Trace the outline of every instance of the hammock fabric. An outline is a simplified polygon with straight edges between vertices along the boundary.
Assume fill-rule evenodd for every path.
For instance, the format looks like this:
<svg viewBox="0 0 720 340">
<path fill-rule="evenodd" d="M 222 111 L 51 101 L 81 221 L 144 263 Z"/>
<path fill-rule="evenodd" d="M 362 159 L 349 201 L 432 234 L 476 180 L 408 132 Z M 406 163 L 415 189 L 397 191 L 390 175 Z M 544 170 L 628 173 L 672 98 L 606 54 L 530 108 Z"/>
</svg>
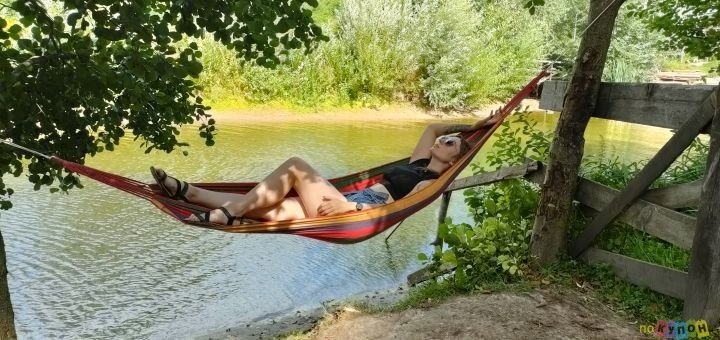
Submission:
<svg viewBox="0 0 720 340">
<path fill-rule="evenodd" d="M 473 147 L 462 158 L 424 189 L 388 204 L 372 209 L 338 215 L 283 221 L 255 221 L 251 223 L 231 226 L 205 223 L 201 224 L 185 221 L 191 214 L 209 211 L 207 207 L 169 198 L 162 191 L 157 184 L 148 184 L 51 156 L 50 160 L 69 170 L 148 200 L 164 212 L 185 223 L 226 232 L 243 233 L 281 233 L 299 235 L 334 243 L 348 244 L 363 241 L 382 232 L 428 205 L 440 196 L 451 183 L 470 162 L 503 121 L 538 84 L 540 80 L 549 74 L 545 71 L 541 71 L 496 114 L 500 115 L 496 124 L 463 135 Z M 408 164 L 409 158 L 406 158 L 370 169 L 329 180 L 341 192 L 361 190 L 381 181 L 383 172 L 394 166 Z M 190 183 L 195 186 L 215 191 L 245 194 L 258 183 L 245 183 Z"/>
</svg>

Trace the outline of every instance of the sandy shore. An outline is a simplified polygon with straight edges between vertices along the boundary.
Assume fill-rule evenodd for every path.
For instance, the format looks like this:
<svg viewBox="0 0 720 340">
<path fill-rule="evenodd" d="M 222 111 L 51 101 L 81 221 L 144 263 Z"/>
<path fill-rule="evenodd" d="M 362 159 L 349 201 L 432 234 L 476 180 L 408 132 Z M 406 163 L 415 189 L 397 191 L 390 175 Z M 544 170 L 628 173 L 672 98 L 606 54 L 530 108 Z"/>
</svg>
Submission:
<svg viewBox="0 0 720 340">
<path fill-rule="evenodd" d="M 527 292 L 504 292 L 463 295 L 453 297 L 439 304 L 429 301 L 417 307 L 400 312 L 368 314 L 359 311 L 352 306 L 359 304 L 378 307 L 393 305 L 408 294 L 409 288 L 404 285 L 398 288 L 355 295 L 343 301 L 328 301 L 319 306 L 281 312 L 201 337 L 212 340 L 229 339 L 269 339 L 286 338 L 292 340 L 378 339 L 468 339 L 612 339 L 647 339 L 638 331 L 637 321 L 621 314 L 599 301 L 594 292 L 553 286 L 539 287 Z"/>
<path fill-rule="evenodd" d="M 217 121 L 228 122 L 241 122 L 318 121 L 419 121 L 471 118 L 476 117 L 480 118 L 488 116 L 492 110 L 496 110 L 503 105 L 499 103 L 468 112 L 448 112 L 424 109 L 408 104 L 398 104 L 376 107 L 349 108 L 331 109 L 308 112 L 296 112 L 286 109 L 263 107 L 251 108 L 239 110 L 215 110 L 209 111 Z M 525 99 L 520 108 L 532 111 L 539 110 L 537 99 Z"/>
</svg>

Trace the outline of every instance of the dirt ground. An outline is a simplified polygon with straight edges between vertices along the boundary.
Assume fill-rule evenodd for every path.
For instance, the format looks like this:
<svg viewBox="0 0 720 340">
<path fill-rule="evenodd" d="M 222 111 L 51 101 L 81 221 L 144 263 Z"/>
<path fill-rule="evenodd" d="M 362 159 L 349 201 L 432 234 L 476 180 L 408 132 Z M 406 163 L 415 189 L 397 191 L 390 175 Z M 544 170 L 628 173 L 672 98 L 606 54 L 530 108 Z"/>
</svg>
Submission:
<svg viewBox="0 0 720 340">
<path fill-rule="evenodd" d="M 633 324 L 614 314 L 606 307 L 579 294 L 569 293 L 560 294 L 548 291 L 536 291 L 531 293 L 505 293 L 483 294 L 455 297 L 436 306 L 411 309 L 398 313 L 367 315 L 350 308 L 345 308 L 325 320 L 315 329 L 303 337 L 307 339 L 406 339 L 410 340 L 423 339 L 485 339 L 638 339 L 649 338 L 639 333 L 639 325 Z"/>
<path fill-rule="evenodd" d="M 282 313 L 203 337 L 207 339 L 273 339 L 302 340 L 405 339 L 409 340 L 430 339 L 579 339 L 652 339 L 653 337 L 640 334 L 640 324 L 623 317 L 588 294 L 564 288 L 543 288 L 531 292 L 478 294 L 454 297 L 440 303 L 429 302 L 421 306 L 400 312 L 369 314 L 360 311 L 353 306 L 359 303 L 366 305 L 389 306 L 407 294 L 407 287 L 396 290 L 356 296 L 344 301 L 329 302 L 318 308 Z"/>
</svg>

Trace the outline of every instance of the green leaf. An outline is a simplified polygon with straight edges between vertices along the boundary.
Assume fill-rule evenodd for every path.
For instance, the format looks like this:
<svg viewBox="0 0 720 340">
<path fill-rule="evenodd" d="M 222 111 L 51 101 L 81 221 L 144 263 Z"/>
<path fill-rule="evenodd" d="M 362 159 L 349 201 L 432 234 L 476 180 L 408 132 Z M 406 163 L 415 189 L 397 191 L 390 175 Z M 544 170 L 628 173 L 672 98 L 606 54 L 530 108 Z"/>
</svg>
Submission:
<svg viewBox="0 0 720 340">
<path fill-rule="evenodd" d="M 68 25 L 74 27 L 79 19 L 81 18 L 81 14 L 79 12 L 75 12 L 68 15 L 67 20 Z"/>
<path fill-rule="evenodd" d="M 497 248 L 492 244 L 488 244 L 486 248 L 486 252 L 490 254 L 494 254 L 496 252 Z"/>
<path fill-rule="evenodd" d="M 452 264 L 453 265 L 457 265 L 457 259 L 454 252 L 453 252 L 449 250 L 443 253 L 442 258 L 441 258 L 444 263 Z"/>
<path fill-rule="evenodd" d="M 12 36 L 18 37 L 14 39 L 18 39 L 19 38 L 19 34 L 21 33 L 23 29 L 22 26 L 18 25 L 19 24 L 15 24 L 8 28 L 7 32 Z"/>
<path fill-rule="evenodd" d="M 19 19 L 21 24 L 23 24 L 23 26 L 28 27 L 32 24 L 35 18 L 34 15 L 27 15 Z"/>
</svg>

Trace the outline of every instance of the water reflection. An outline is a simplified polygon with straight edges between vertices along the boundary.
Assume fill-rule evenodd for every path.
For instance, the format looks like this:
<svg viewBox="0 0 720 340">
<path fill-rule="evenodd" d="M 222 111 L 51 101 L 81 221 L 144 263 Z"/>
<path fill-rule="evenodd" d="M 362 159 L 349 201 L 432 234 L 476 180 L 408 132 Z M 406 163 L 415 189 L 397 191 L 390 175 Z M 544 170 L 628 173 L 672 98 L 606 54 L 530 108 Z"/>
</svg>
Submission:
<svg viewBox="0 0 720 340">
<path fill-rule="evenodd" d="M 419 266 L 416 254 L 430 250 L 428 243 L 434 238 L 437 203 L 408 218 L 386 245 L 384 239 L 389 232 L 355 245 L 335 245 L 296 236 L 230 234 L 189 227 L 174 221 L 143 200 L 89 180 L 84 182 L 86 188 L 67 195 L 33 191 L 24 178 L 5 178 L 6 183 L 15 190 L 13 210 L 1 214 L 0 225 L 6 244 L 11 292 L 19 337 L 32 339 L 61 338 L 103 339 L 113 337 L 136 338 L 169 338 L 198 336 L 251 321 L 269 313 L 287 311 L 362 292 L 393 287 Z M 273 123 L 221 124 L 216 147 L 204 148 L 193 127 L 186 128 L 181 136 L 191 143 L 190 155 L 156 153 L 146 154 L 128 137 L 114 153 L 103 153 L 88 161 L 88 165 L 150 182 L 149 165 L 161 165 L 173 175 L 191 181 L 257 181 L 288 157 L 299 156 L 308 160 L 324 174 L 330 177 L 347 174 L 408 155 L 426 123 L 291 122 Z M 647 159 L 671 136 L 666 130 L 593 119 L 586 135 L 588 152 L 615 154 L 630 160 Z M 457 221 L 469 222 L 461 194 L 455 194 L 448 215 Z M 535 114 L 531 117 L 547 130 L 554 126 L 558 115 Z"/>
</svg>

